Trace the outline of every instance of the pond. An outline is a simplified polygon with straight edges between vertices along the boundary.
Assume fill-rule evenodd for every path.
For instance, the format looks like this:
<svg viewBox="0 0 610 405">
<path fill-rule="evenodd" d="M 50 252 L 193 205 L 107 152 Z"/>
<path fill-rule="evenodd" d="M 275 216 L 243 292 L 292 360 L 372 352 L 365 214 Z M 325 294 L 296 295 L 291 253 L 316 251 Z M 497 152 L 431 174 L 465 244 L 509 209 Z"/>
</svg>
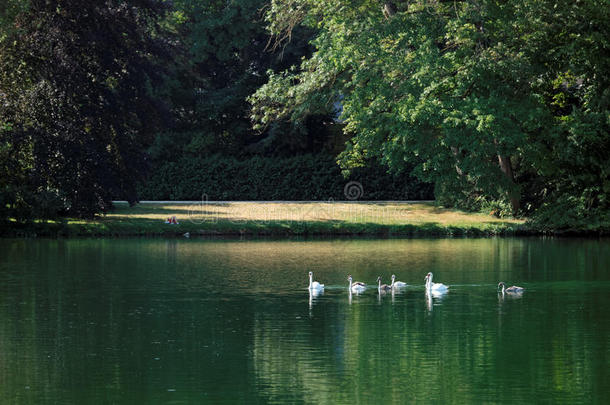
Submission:
<svg viewBox="0 0 610 405">
<path fill-rule="evenodd" d="M 0 403 L 24 404 L 243 403 L 300 403 L 463 402 L 513 403 L 534 402 L 603 403 L 610 393 L 610 240 L 600 239 L 499 238 L 495 239 L 342 239 L 281 241 L 271 240 L 140 239 L 0 240 Z M 391 274 L 409 284 L 404 290 L 380 295 L 374 285 L 378 275 L 389 284 Z M 449 292 L 440 298 L 425 295 L 424 276 L 433 271 L 435 281 L 449 285 Z M 500 280 L 526 288 L 523 296 L 498 295 L 496 288 Z M 360 295 L 349 295 L 347 275 L 373 286 Z M 321 295 L 309 296 L 307 271 L 327 286 Z"/>
</svg>

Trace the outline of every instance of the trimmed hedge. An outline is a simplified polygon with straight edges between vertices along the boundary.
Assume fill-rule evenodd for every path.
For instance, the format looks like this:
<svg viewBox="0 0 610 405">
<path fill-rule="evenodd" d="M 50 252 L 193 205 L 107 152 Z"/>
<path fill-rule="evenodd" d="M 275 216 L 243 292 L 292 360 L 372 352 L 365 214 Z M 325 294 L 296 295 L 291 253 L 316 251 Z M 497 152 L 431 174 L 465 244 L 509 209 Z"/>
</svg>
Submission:
<svg viewBox="0 0 610 405">
<path fill-rule="evenodd" d="M 271 158 L 255 157 L 243 160 L 217 155 L 208 158 L 192 159 L 185 158 L 175 162 L 167 162 L 153 170 L 147 182 L 140 187 L 140 200 L 200 200 L 204 194 L 210 200 L 235 200 L 254 201 L 277 200 L 347 200 L 343 190 L 348 182 L 355 181 L 361 183 L 363 192 L 357 200 L 434 200 L 433 186 L 427 183 L 423 183 L 407 174 L 397 175 L 388 174 L 384 168 L 378 164 L 372 163 L 367 167 L 355 169 L 349 178 L 344 178 L 333 157 L 326 155 L 304 155 L 288 158 Z M 358 195 L 358 189 L 351 190 Z"/>
</svg>

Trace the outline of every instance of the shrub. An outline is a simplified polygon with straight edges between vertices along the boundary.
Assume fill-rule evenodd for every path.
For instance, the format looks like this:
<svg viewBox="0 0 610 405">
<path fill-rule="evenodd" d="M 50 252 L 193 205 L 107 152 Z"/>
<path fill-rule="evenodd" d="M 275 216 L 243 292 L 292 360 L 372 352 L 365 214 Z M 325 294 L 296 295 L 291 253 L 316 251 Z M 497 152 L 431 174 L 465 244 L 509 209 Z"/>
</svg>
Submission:
<svg viewBox="0 0 610 405">
<path fill-rule="evenodd" d="M 0 192 L 0 220 L 5 221 L 12 217 L 19 222 L 27 222 L 36 219 L 48 220 L 57 218 L 61 212 L 65 211 L 66 205 L 64 196 L 57 189 L 39 188 L 34 190 L 22 185 L 21 187 L 4 187 Z"/>
<path fill-rule="evenodd" d="M 584 233 L 596 233 L 606 235 L 610 233 L 610 210 L 606 207 L 591 207 L 587 205 L 587 198 L 563 195 L 553 201 L 547 201 L 541 206 L 529 220 L 529 225 L 543 232 L 555 233 L 557 232 L 569 233 L 573 232 Z"/>
<path fill-rule="evenodd" d="M 385 168 L 375 162 L 371 162 L 369 166 L 355 169 L 348 178 L 344 178 L 333 157 L 328 155 L 304 155 L 288 158 L 254 157 L 240 161 L 232 157 L 216 155 L 206 158 L 195 159 L 184 158 L 177 161 L 164 163 L 154 169 L 147 182 L 140 186 L 140 199 L 145 200 L 198 200 L 205 194 L 209 200 L 326 200 L 345 200 L 344 187 L 350 181 L 357 181 L 362 185 L 363 193 L 359 200 L 412 200 L 433 199 L 433 187 L 408 175 L 392 175 L 387 173 Z"/>
</svg>

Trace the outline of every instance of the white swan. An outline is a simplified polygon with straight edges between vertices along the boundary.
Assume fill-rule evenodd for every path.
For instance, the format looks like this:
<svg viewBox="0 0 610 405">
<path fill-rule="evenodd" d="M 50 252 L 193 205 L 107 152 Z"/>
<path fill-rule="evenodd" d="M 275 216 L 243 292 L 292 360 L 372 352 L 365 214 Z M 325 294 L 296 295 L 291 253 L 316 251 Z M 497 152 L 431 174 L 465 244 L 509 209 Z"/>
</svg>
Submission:
<svg viewBox="0 0 610 405">
<path fill-rule="evenodd" d="M 509 294 L 522 294 L 524 290 L 524 288 L 516 286 L 512 286 L 507 288 L 506 287 L 504 282 L 500 282 L 498 285 L 498 290 L 502 289 L 500 290 L 503 295 L 505 292 Z"/>
<path fill-rule="evenodd" d="M 377 277 L 378 287 L 379 292 L 385 292 L 391 290 L 391 286 L 390 286 L 386 284 L 381 284 L 381 276 Z"/>
<path fill-rule="evenodd" d="M 348 275 L 349 286 L 349 290 L 352 292 L 357 293 L 363 292 L 366 290 L 366 286 L 364 283 L 360 282 L 354 282 L 351 275 Z"/>
<path fill-rule="evenodd" d="M 391 277 L 391 283 L 390 287 L 393 288 L 402 288 L 407 286 L 407 284 L 403 282 L 399 281 L 395 281 L 396 276 L 393 274 Z"/>
<path fill-rule="evenodd" d="M 432 283 L 433 275 L 430 271 L 426 276 L 425 278 L 426 284 L 426 290 L 427 292 L 431 292 L 433 294 L 443 294 L 447 292 L 449 288 L 445 285 L 441 283 Z"/>
<path fill-rule="evenodd" d="M 308 289 L 311 291 L 316 291 L 318 292 L 323 290 L 324 288 L 324 284 L 320 284 L 319 282 L 315 281 L 313 281 L 313 272 L 310 271 L 309 274 L 309 285 Z"/>
</svg>

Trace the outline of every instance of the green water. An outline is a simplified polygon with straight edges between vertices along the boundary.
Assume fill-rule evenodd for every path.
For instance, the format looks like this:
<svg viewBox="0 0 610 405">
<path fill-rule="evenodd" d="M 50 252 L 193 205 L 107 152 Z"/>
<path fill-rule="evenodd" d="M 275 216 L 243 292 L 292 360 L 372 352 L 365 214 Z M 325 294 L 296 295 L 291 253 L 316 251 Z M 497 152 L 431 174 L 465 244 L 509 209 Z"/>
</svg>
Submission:
<svg viewBox="0 0 610 405">
<path fill-rule="evenodd" d="M 299 403 L 505 403 L 604 403 L 610 391 L 610 240 L 511 239 L 236 241 L 136 239 L 124 240 L 0 240 L 0 404 Z M 394 272 L 399 280 L 412 284 L 401 293 L 380 295 L 374 287 L 361 295 L 348 297 L 346 274 L 370 284 L 381 274 L 387 283 Z M 449 293 L 441 298 L 427 297 L 423 286 L 426 272 L 433 271 L 435 281 L 450 285 Z M 522 297 L 497 296 L 496 287 L 499 280 L 527 288 Z M 323 295 L 311 298 L 306 288 L 308 270 L 327 286 Z"/>
</svg>

